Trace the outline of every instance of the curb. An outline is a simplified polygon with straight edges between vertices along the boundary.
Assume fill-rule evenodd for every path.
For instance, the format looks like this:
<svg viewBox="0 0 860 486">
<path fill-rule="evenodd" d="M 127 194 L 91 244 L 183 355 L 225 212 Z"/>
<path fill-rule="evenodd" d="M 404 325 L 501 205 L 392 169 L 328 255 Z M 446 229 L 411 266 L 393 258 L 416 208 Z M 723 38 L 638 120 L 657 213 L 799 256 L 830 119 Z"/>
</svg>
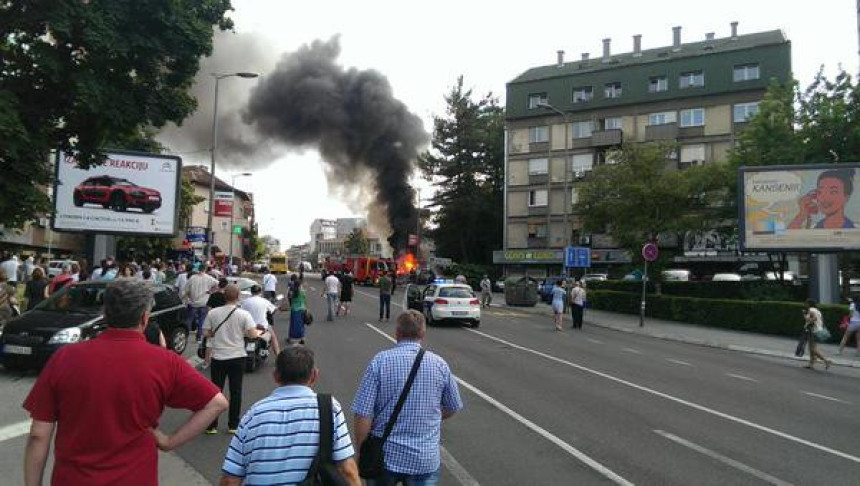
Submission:
<svg viewBox="0 0 860 486">
<path fill-rule="evenodd" d="M 804 357 L 797 357 L 792 353 L 748 346 L 722 343 L 672 334 L 644 332 L 624 327 L 619 327 L 587 320 L 583 323 L 606 329 L 667 341 L 680 342 L 705 347 L 766 356 L 787 359 L 800 362 L 809 361 Z M 836 357 L 829 357 L 833 365 L 850 368 L 860 368 L 860 360 L 847 360 Z M 511 311 L 518 311 L 526 315 L 551 315 L 547 312 L 523 312 L 521 308 L 504 306 L 500 307 Z"/>
</svg>

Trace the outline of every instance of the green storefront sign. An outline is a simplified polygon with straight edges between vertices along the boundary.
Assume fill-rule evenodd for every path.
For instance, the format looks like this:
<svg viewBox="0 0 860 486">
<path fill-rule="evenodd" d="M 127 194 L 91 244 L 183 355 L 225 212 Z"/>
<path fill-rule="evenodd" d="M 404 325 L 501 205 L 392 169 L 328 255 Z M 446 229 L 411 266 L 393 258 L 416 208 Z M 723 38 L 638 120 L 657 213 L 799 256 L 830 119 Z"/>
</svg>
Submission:
<svg viewBox="0 0 860 486">
<path fill-rule="evenodd" d="M 498 264 L 562 264 L 564 259 L 564 251 L 561 249 L 553 250 L 519 250 L 497 251 L 493 251 L 493 263 Z"/>
</svg>

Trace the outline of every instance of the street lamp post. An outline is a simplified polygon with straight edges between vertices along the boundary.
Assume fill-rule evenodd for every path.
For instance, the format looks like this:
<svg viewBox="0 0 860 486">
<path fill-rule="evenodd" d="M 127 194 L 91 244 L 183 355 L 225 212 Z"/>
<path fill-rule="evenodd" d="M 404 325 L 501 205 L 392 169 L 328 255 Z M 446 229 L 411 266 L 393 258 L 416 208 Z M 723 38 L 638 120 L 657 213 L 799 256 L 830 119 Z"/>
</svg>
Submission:
<svg viewBox="0 0 860 486">
<path fill-rule="evenodd" d="M 214 107 L 213 111 L 212 140 L 210 168 L 209 207 L 207 219 L 207 230 L 206 259 L 211 261 L 212 255 L 212 249 L 214 236 L 213 227 L 214 199 L 215 185 L 215 163 L 217 147 L 218 111 L 218 89 L 220 80 L 228 77 L 255 78 L 260 74 L 248 72 L 235 72 L 237 73 L 224 74 L 212 73 L 211 75 L 215 80 Z"/>
<path fill-rule="evenodd" d="M 232 201 L 230 219 L 230 234 L 229 257 L 228 264 L 232 270 L 233 256 L 233 243 L 235 236 L 233 232 L 234 219 L 234 215 L 236 207 L 235 202 L 235 181 L 237 177 L 249 176 L 253 175 L 249 172 L 243 172 L 245 173 L 236 174 L 232 175 L 231 180 L 231 197 Z"/>
<path fill-rule="evenodd" d="M 569 186 L 570 172 L 570 150 L 569 145 L 570 143 L 569 128 L 570 123 L 569 114 L 562 111 L 548 103 L 538 103 L 538 107 L 548 109 L 557 113 L 563 117 L 565 128 L 565 143 L 564 147 L 565 155 L 564 186 L 564 210 L 563 214 L 566 236 L 565 241 L 567 246 L 571 246 L 571 230 L 568 217 L 570 208 L 570 204 L 568 200 L 571 191 Z"/>
</svg>

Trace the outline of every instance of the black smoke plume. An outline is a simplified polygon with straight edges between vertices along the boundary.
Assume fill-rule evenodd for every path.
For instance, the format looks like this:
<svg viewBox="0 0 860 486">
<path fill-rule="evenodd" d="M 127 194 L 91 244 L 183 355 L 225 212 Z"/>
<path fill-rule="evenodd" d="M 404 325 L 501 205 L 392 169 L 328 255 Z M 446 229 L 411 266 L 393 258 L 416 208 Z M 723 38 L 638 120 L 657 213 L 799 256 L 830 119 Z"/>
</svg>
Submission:
<svg viewBox="0 0 860 486">
<path fill-rule="evenodd" d="M 420 118 L 410 112 L 402 102 L 394 98 L 391 87 L 384 75 L 372 70 L 347 69 L 336 63 L 340 50 L 339 39 L 335 37 L 328 41 L 316 41 L 284 56 L 273 73 L 266 73 L 252 92 L 242 119 L 262 138 L 275 140 L 290 147 L 313 147 L 318 149 L 328 167 L 329 181 L 344 187 L 368 181 L 376 206 L 384 207 L 392 234 L 388 240 L 394 250 L 403 249 L 407 244 L 406 236 L 417 222 L 413 188 L 408 184 L 419 150 L 429 140 Z"/>
</svg>

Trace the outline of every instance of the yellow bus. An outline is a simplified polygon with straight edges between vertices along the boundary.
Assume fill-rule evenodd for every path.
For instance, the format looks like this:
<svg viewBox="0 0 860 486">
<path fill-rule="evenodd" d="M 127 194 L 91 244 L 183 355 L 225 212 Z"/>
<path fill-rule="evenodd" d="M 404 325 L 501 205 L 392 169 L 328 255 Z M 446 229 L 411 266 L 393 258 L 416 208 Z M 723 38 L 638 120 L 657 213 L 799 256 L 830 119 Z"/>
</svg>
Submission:
<svg viewBox="0 0 860 486">
<path fill-rule="evenodd" d="M 285 253 L 274 253 L 269 257 L 270 263 L 270 271 L 274 274 L 284 274 L 288 273 L 287 257 Z"/>
</svg>

